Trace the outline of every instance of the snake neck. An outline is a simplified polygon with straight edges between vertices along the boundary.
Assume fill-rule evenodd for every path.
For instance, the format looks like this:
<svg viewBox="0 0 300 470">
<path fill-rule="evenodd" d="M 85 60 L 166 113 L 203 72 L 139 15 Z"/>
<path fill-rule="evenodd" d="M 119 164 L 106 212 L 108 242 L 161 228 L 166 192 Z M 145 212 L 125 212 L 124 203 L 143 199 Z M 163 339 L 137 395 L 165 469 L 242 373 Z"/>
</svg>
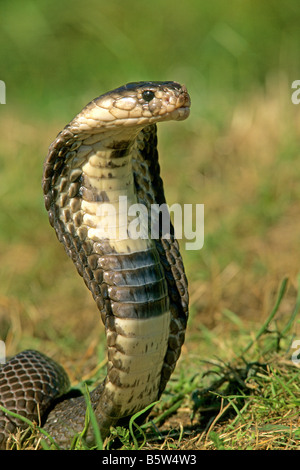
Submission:
<svg viewBox="0 0 300 470">
<path fill-rule="evenodd" d="M 92 293 L 99 309 L 106 329 L 108 350 L 107 376 L 96 406 L 96 413 L 103 432 L 119 417 L 129 416 L 156 400 L 159 396 L 163 365 L 168 345 L 170 317 L 168 289 L 163 268 L 154 241 L 149 237 L 129 237 L 130 224 L 136 219 L 136 214 L 127 216 L 127 210 L 139 201 L 136 188 L 133 167 L 134 161 L 137 157 L 138 145 L 136 138 L 124 139 L 101 138 L 97 134 L 82 141 L 68 158 L 69 173 L 64 172 L 51 179 L 55 182 L 52 197 L 57 194 L 56 200 L 50 203 L 50 221 L 53 212 L 52 222 L 60 238 Z M 141 222 L 142 230 L 147 230 L 147 219 Z M 119 201 L 126 198 L 126 206 Z"/>
<path fill-rule="evenodd" d="M 82 172 L 80 192 L 82 199 L 81 205 L 82 221 L 88 230 L 87 237 L 95 242 L 108 241 L 112 250 L 121 253 L 135 252 L 147 250 L 152 243 L 148 240 L 148 220 L 140 214 L 138 218 L 132 210 L 138 202 L 134 181 L 133 162 L 136 152 L 136 144 L 134 140 L 107 140 L 103 142 L 95 142 L 91 145 L 91 149 L 86 162 L 82 167 Z M 139 225 L 138 230 L 133 231 Z"/>
</svg>

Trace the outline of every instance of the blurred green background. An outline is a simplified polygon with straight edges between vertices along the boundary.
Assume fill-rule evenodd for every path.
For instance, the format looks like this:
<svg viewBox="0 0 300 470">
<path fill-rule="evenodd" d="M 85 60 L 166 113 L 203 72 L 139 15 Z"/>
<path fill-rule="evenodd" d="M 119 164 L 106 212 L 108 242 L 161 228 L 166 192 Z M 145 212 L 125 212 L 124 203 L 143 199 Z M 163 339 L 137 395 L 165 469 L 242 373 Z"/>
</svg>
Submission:
<svg viewBox="0 0 300 470">
<path fill-rule="evenodd" d="M 187 83 L 194 99 L 194 114 L 206 117 L 209 110 L 220 122 L 226 103 L 232 105 L 258 86 L 264 86 L 268 75 L 280 71 L 287 73 L 289 79 L 296 77 L 299 69 L 299 5 L 296 0 L 289 0 L 283 4 L 275 0 L 264 2 L 257 0 L 233 0 L 230 5 L 220 0 L 205 2 L 190 0 L 184 5 L 168 0 L 138 1 L 130 0 L 105 2 L 100 0 L 76 1 L 5 1 L 1 1 L 1 79 L 7 83 L 8 104 L 38 117 L 55 118 L 59 112 L 62 119 L 67 119 L 89 98 L 129 81 L 149 79 L 176 79 Z"/>
<path fill-rule="evenodd" d="M 6 83 L 6 105 L 0 105 L 0 337 L 5 340 L 10 354 L 25 347 L 38 347 L 51 354 L 80 355 L 97 347 L 100 331 L 99 318 L 89 293 L 52 233 L 43 204 L 41 188 L 42 165 L 49 145 L 59 132 L 88 101 L 105 92 L 130 81 L 149 80 L 173 80 L 185 83 L 192 97 L 192 112 L 187 122 L 161 124 L 159 131 L 159 152 L 168 203 L 205 204 L 205 245 L 200 252 L 182 250 L 190 285 L 191 318 L 187 348 L 199 343 L 200 324 L 206 324 L 218 337 L 231 312 L 238 318 L 254 321 L 267 314 L 279 283 L 285 274 L 290 277 L 289 292 L 283 307 L 282 316 L 291 310 L 296 294 L 296 277 L 299 267 L 300 203 L 299 108 L 291 102 L 291 83 L 300 77 L 300 1 L 256 0 L 209 1 L 189 0 L 184 3 L 165 0 L 58 1 L 2 0 L 0 6 L 0 79 Z"/>
</svg>

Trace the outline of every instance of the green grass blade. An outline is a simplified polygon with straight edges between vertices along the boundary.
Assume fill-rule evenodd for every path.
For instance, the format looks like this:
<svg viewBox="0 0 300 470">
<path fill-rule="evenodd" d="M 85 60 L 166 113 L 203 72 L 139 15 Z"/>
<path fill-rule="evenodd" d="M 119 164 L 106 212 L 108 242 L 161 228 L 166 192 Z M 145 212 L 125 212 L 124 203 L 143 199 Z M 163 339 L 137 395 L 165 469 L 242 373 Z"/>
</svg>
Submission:
<svg viewBox="0 0 300 470">
<path fill-rule="evenodd" d="M 130 419 L 129 424 L 129 428 L 130 434 L 133 440 L 135 449 L 137 450 L 144 445 L 145 439 L 145 435 L 141 427 L 135 423 L 135 420 L 141 415 L 147 411 L 158 403 L 158 401 L 152 403 L 142 410 L 133 415 Z M 140 447 L 134 433 L 133 426 L 135 426 L 144 438 L 144 442 Z"/>
<path fill-rule="evenodd" d="M 241 354 L 242 355 L 249 351 L 249 350 L 259 339 L 263 334 L 267 332 L 269 324 L 274 318 L 277 312 L 284 295 L 285 294 L 288 281 L 288 278 L 284 278 L 281 284 L 278 295 L 275 305 L 266 321 L 265 322 L 259 330 L 255 338 L 248 343 L 248 344 L 243 350 Z"/>
<path fill-rule="evenodd" d="M 60 449 L 58 445 L 49 433 L 44 430 L 44 429 L 37 425 L 27 418 L 12 411 L 7 409 L 1 405 L 0 406 L 0 410 L 4 412 L 6 414 L 22 421 L 26 424 L 32 429 L 36 429 L 42 434 L 58 449 Z M 46 442 L 44 445 L 47 446 Z"/>
<path fill-rule="evenodd" d="M 103 450 L 103 442 L 101 434 L 95 414 L 91 403 L 89 391 L 87 386 L 85 383 L 85 387 L 84 394 L 85 398 L 87 407 L 86 419 L 86 423 L 91 425 L 93 430 L 95 441 L 95 445 L 97 450 Z"/>
</svg>

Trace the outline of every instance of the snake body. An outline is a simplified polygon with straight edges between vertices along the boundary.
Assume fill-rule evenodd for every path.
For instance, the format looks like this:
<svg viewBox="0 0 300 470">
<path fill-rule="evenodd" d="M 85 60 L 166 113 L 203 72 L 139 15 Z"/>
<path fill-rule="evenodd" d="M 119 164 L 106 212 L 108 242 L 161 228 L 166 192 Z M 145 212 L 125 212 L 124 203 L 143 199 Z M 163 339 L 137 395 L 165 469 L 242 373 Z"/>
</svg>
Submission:
<svg viewBox="0 0 300 470">
<path fill-rule="evenodd" d="M 177 240 L 171 224 L 169 234 L 162 232 L 158 211 L 151 212 L 149 208 L 166 203 L 158 160 L 156 124 L 161 121 L 185 119 L 189 115 L 190 99 L 185 87 L 175 82 L 139 82 L 129 84 L 107 93 L 90 102 L 59 134 L 50 147 L 44 164 L 43 183 L 44 200 L 51 224 L 93 296 L 106 329 L 108 365 L 106 378 L 90 395 L 92 404 L 102 437 L 108 436 L 111 425 L 127 422 L 132 415 L 158 399 L 163 391 L 179 357 L 184 338 L 188 313 L 188 297 L 187 282 Z M 24 351 L 13 358 L 0 369 L 0 403 L 6 408 L 37 421 L 40 413 L 43 425 L 61 448 L 68 448 L 75 432 L 81 432 L 85 425 L 86 403 L 83 396 L 70 398 L 67 394 L 69 381 L 61 366 L 36 351 Z M 16 427 L 24 427 L 24 423 L 0 410 L 0 446 L 4 449 L 9 434 L 14 432 Z M 146 216 L 138 218 L 142 236 L 134 237 L 129 233 L 136 220 L 136 214 L 125 213 L 126 208 L 139 204 L 147 209 Z M 154 239 L 149 235 L 153 218 L 159 229 L 159 236 Z M 93 431 L 89 428 L 85 436 L 86 444 L 93 445 Z M 127 207 L 122 204 L 126 197 Z"/>
</svg>

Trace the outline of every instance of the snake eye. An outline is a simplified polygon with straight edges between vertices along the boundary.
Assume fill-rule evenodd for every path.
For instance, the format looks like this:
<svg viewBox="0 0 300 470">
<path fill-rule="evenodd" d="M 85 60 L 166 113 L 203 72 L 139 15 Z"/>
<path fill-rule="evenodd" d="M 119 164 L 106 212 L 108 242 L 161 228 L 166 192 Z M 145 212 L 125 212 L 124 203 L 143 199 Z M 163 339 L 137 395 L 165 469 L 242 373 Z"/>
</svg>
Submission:
<svg viewBox="0 0 300 470">
<path fill-rule="evenodd" d="M 144 100 L 144 101 L 149 102 L 155 97 L 155 93 L 153 91 L 149 90 L 145 90 L 144 92 L 143 90 L 142 96 Z"/>
</svg>

